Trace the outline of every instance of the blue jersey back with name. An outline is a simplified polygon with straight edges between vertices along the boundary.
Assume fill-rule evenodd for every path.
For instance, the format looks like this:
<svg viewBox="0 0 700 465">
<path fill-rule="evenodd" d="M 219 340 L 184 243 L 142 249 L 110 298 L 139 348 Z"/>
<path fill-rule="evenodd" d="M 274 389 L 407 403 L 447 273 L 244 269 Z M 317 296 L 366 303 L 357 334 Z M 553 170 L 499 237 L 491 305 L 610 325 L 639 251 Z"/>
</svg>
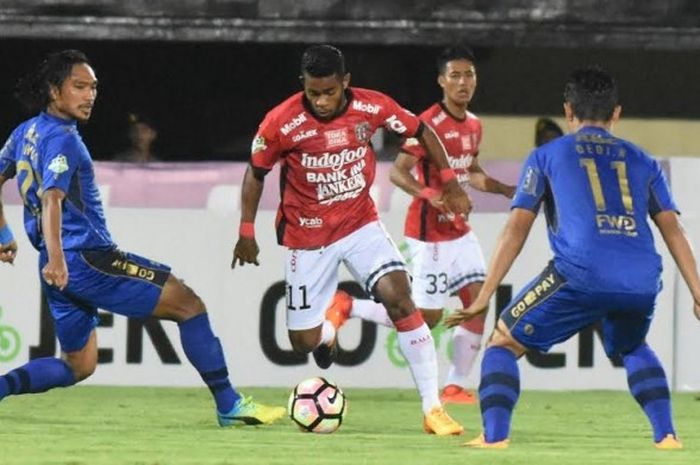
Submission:
<svg viewBox="0 0 700 465">
<path fill-rule="evenodd" d="M 44 249 L 45 245 L 41 229 L 42 194 L 53 187 L 66 193 L 62 210 L 62 241 L 64 250 L 111 248 L 115 246 L 107 229 L 99 193 L 95 181 L 92 159 L 77 130 L 76 122 L 55 117 L 46 113 L 41 114 L 23 123 L 15 129 L 0 153 L 0 174 L 7 178 L 17 177 L 18 185 L 24 204 L 25 229 L 33 246 L 38 250 Z"/>
<path fill-rule="evenodd" d="M 561 137 L 533 151 L 524 165 L 512 207 L 537 211 L 543 204 L 547 220 L 549 240 L 554 256 L 555 266 L 566 278 L 572 287 L 585 290 L 643 293 L 656 293 L 660 288 L 661 258 L 656 251 L 648 217 L 665 210 L 677 210 L 660 164 L 640 148 L 597 127 L 584 127 L 576 133 Z"/>
</svg>

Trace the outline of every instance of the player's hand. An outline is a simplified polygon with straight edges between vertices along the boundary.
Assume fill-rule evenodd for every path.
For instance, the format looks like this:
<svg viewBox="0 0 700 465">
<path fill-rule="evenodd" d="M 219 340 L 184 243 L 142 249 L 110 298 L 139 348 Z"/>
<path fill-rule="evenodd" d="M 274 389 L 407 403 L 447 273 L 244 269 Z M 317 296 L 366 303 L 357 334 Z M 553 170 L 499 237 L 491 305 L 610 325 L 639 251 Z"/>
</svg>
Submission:
<svg viewBox="0 0 700 465">
<path fill-rule="evenodd" d="M 477 300 L 467 308 L 456 311 L 448 316 L 445 320 L 445 325 L 449 328 L 460 325 L 460 324 L 473 318 L 487 311 L 488 309 L 488 302 L 482 303 Z"/>
<path fill-rule="evenodd" d="M 233 259 L 230 268 L 235 269 L 237 262 L 243 267 L 246 263 L 250 263 L 259 266 L 258 258 L 259 250 L 258 244 L 254 238 L 240 237 L 234 248 L 233 255 Z"/>
<path fill-rule="evenodd" d="M 62 256 L 55 258 L 49 258 L 49 260 L 42 270 L 42 276 L 48 285 L 57 287 L 58 289 L 63 290 L 68 283 L 69 275 L 64 256 Z"/>
<path fill-rule="evenodd" d="M 463 214 L 468 215 L 472 207 L 471 202 L 467 194 L 458 183 L 456 179 L 454 179 L 443 185 L 443 191 L 444 193 L 443 197 L 446 209 L 455 214 Z"/>
<path fill-rule="evenodd" d="M 15 258 L 17 253 L 18 247 L 16 242 L 17 241 L 13 240 L 5 244 L 0 244 L 0 262 L 8 263 L 13 264 Z"/>
<path fill-rule="evenodd" d="M 506 185 L 502 190 L 502 194 L 511 200 L 514 196 L 516 191 L 516 186 L 512 185 Z"/>
</svg>

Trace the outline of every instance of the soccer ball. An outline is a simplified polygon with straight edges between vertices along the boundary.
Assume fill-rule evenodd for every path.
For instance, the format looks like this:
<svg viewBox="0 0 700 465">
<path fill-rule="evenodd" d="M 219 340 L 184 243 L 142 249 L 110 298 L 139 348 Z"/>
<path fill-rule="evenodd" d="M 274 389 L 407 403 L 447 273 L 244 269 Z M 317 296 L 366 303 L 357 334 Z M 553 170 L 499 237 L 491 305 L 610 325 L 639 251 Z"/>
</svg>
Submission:
<svg viewBox="0 0 700 465">
<path fill-rule="evenodd" d="M 321 377 L 306 379 L 298 384 L 291 393 L 288 402 L 288 412 L 291 418 L 303 432 L 326 433 L 334 433 L 340 426 L 347 409 L 347 402 L 341 389 L 333 383 Z"/>
</svg>

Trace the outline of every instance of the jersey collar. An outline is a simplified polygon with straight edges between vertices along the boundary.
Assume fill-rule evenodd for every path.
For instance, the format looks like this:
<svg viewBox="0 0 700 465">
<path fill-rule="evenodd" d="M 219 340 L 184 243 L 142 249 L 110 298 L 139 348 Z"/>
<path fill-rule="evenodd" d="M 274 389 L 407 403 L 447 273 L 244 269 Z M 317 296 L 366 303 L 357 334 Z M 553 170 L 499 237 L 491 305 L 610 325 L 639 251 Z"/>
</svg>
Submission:
<svg viewBox="0 0 700 465">
<path fill-rule="evenodd" d="M 44 111 L 40 112 L 40 117 L 44 119 L 54 123 L 66 125 L 77 126 L 77 121 L 74 119 L 64 119 L 50 114 Z"/>
<path fill-rule="evenodd" d="M 459 122 L 465 122 L 467 118 L 468 112 L 465 112 L 465 116 L 462 118 L 459 117 L 450 112 L 450 111 L 444 103 L 444 102 L 440 101 L 438 103 L 442 110 L 449 116 L 453 119 Z"/>
</svg>

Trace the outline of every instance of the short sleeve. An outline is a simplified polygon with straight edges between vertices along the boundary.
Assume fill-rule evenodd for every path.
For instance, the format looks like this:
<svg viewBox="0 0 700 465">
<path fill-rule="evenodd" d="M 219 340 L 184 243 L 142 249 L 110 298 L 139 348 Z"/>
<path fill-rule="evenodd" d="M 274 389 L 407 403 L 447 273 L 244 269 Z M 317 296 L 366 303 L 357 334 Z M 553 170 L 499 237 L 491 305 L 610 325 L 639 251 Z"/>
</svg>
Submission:
<svg viewBox="0 0 700 465">
<path fill-rule="evenodd" d="M 259 127 L 251 147 L 251 164 L 253 167 L 271 170 L 279 159 L 281 154 L 281 149 L 278 132 L 278 126 L 277 121 L 272 112 L 267 114 L 265 118 Z"/>
<path fill-rule="evenodd" d="M 16 165 L 15 156 L 17 140 L 14 132 L 7 140 L 0 151 L 0 176 L 2 176 L 6 179 L 14 178 L 16 174 Z"/>
<path fill-rule="evenodd" d="M 53 137 L 46 142 L 46 146 L 42 151 L 40 158 L 40 166 L 43 192 L 55 187 L 56 188 L 66 193 L 69 189 L 71 180 L 78 168 L 82 158 L 82 145 L 74 134 L 68 134 L 57 137 Z"/>
<path fill-rule="evenodd" d="M 649 185 L 649 215 L 652 217 L 663 211 L 674 211 L 678 212 L 678 208 L 673 199 L 671 191 L 665 175 L 660 163 L 656 160 L 653 160 L 652 171 L 652 176 Z"/>
<path fill-rule="evenodd" d="M 418 139 L 414 137 L 409 137 L 404 143 L 401 148 L 402 151 L 411 155 L 418 159 L 421 159 L 425 157 L 426 152 L 423 146 Z"/>
<path fill-rule="evenodd" d="M 384 100 L 381 106 L 382 110 L 383 123 L 386 129 L 404 137 L 411 137 L 416 136 L 421 126 L 421 121 L 417 116 L 402 107 L 389 96 L 383 95 Z"/>
<path fill-rule="evenodd" d="M 529 156 L 523 166 L 516 192 L 510 208 L 521 208 L 537 212 L 544 195 L 547 181 L 542 169 L 539 165 L 539 160 L 538 153 L 535 149 Z"/>
</svg>

